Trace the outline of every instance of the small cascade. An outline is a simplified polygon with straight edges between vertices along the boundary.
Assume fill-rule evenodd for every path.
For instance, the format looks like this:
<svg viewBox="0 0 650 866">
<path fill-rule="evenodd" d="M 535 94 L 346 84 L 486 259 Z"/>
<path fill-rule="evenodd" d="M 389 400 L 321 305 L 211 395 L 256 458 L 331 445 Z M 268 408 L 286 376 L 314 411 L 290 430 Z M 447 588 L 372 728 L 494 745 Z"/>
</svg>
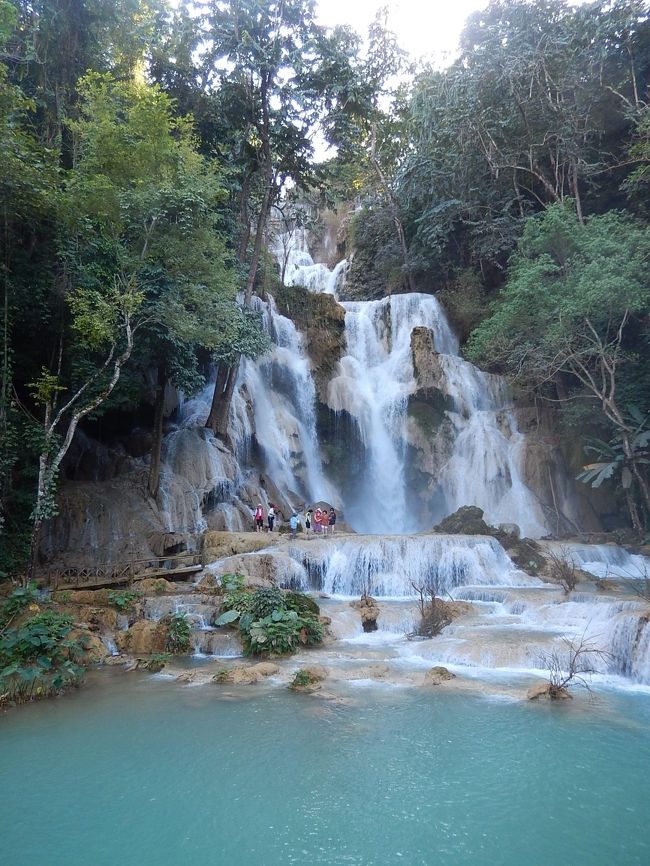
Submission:
<svg viewBox="0 0 650 866">
<path fill-rule="evenodd" d="M 487 537 L 431 535 L 426 536 L 402 536 L 367 538 L 347 538 L 333 543 L 313 541 L 290 546 L 290 558 L 300 563 L 305 572 L 301 588 L 351 598 L 367 593 L 377 598 L 400 599 L 417 597 L 417 586 L 436 586 L 438 594 L 444 595 L 460 585 L 527 585 L 539 582 L 516 569 L 497 540 Z M 277 574 L 280 585 L 296 585 L 296 574 L 287 574 L 279 562 Z"/>
<path fill-rule="evenodd" d="M 303 228 L 297 228 L 293 231 L 279 234 L 273 243 L 273 251 L 281 271 L 284 275 L 284 283 L 288 286 L 299 285 L 314 293 L 322 293 L 335 295 L 348 267 L 345 259 L 338 263 L 331 272 L 325 264 L 314 262 L 309 252 L 307 238 L 307 230 Z"/>
<path fill-rule="evenodd" d="M 578 568 L 588 572 L 599 578 L 606 578 L 610 577 L 634 580 L 650 579 L 650 557 L 630 553 L 624 548 L 616 545 L 606 544 L 581 544 L 572 542 L 550 543 L 549 548 L 559 556 L 570 558 Z"/>
</svg>

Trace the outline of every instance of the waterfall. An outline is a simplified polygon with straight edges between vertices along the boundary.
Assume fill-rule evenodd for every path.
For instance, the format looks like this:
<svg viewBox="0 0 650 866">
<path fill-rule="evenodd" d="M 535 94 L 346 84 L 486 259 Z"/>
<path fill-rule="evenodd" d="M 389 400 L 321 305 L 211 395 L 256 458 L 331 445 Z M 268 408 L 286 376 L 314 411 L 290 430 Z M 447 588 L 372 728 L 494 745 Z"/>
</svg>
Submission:
<svg viewBox="0 0 650 866">
<path fill-rule="evenodd" d="M 435 516 L 438 520 L 463 505 L 479 505 L 491 523 L 517 522 L 525 535 L 538 538 L 547 531 L 539 504 L 522 480 L 519 460 L 524 437 L 520 434 L 506 397 L 503 379 L 483 373 L 458 356 L 458 343 L 437 300 L 431 295 L 411 293 L 376 301 L 344 303 L 347 354 L 341 361 L 338 375 L 330 382 L 328 398 L 331 408 L 338 413 L 345 411 L 355 419 L 364 451 L 361 457 L 364 468 L 354 499 L 345 503 L 348 522 L 361 532 L 411 532 L 426 528 L 413 503 L 406 481 L 407 406 L 409 396 L 416 391 L 410 338 L 414 327 L 430 329 L 439 359 L 439 390 L 447 394 L 454 408 L 446 411 L 454 432 L 450 457 L 439 467 L 431 499 L 436 503 Z"/>
<path fill-rule="evenodd" d="M 254 298 L 254 303 L 272 340 L 272 351 L 255 362 L 244 359 L 240 368 L 238 388 L 231 420 L 231 435 L 240 461 L 250 458 L 250 446 L 253 436 L 262 455 L 265 469 L 277 488 L 311 501 L 324 500 L 338 503 L 338 495 L 325 476 L 320 458 L 316 428 L 316 391 L 302 337 L 291 320 L 279 314 L 272 298 L 265 302 Z"/>
<path fill-rule="evenodd" d="M 340 539 L 334 545 L 324 541 L 295 546 L 290 549 L 290 557 L 303 565 L 302 589 L 319 591 L 346 597 L 357 597 L 366 592 L 379 598 L 398 599 L 417 597 L 416 587 L 435 587 L 438 594 L 443 595 L 455 588 L 466 585 L 535 585 L 540 582 L 517 570 L 499 543 L 491 537 L 430 535 Z M 296 572 L 283 566 L 278 568 L 279 583 L 296 585 Z"/>
</svg>

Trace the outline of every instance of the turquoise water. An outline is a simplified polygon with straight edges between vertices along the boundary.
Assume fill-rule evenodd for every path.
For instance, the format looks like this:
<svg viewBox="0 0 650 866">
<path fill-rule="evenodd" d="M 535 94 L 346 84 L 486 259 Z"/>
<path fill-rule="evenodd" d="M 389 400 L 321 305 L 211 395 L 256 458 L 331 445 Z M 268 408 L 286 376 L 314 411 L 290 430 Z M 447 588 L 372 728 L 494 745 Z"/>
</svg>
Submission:
<svg viewBox="0 0 650 866">
<path fill-rule="evenodd" d="M 227 700 L 219 687 L 186 687 L 134 675 L 106 672 L 77 694 L 0 716 L 0 863 L 10 866 L 83 866 L 211 864 L 278 866 L 286 864 L 435 864 L 439 866 L 627 866 L 650 863 L 648 811 L 650 804 L 650 696 L 608 693 L 590 704 L 585 698 L 554 708 L 427 691 L 357 689 L 348 693 L 354 703 L 341 705 L 281 690 L 245 691 L 246 700 Z"/>
</svg>

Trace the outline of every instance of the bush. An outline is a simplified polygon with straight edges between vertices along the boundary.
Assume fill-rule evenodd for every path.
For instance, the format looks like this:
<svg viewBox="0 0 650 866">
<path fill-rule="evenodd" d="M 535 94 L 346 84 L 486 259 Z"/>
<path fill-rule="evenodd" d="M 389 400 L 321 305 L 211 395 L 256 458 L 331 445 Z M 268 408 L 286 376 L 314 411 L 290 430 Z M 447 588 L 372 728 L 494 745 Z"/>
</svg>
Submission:
<svg viewBox="0 0 650 866">
<path fill-rule="evenodd" d="M 4 701 L 19 703 L 60 693 L 67 688 L 80 685 L 85 673 L 82 663 L 87 650 L 82 640 L 69 637 L 74 625 L 71 618 L 49 610 L 39 613 L 17 628 L 6 631 L 0 636 L 0 698 Z"/>
<path fill-rule="evenodd" d="M 293 591 L 289 591 L 285 593 L 285 600 L 286 608 L 290 610 L 294 610 L 300 614 L 306 614 L 317 617 L 320 615 L 320 607 L 312 597 L 304 593 Z"/>
<path fill-rule="evenodd" d="M 190 649 L 191 643 L 191 628 L 186 616 L 178 613 L 171 616 L 168 621 L 168 633 L 166 643 L 166 651 L 172 654 L 181 654 L 185 653 Z"/>
<path fill-rule="evenodd" d="M 4 628 L 9 625 L 12 620 L 30 604 L 34 603 L 37 598 L 37 593 L 35 583 L 31 583 L 27 586 L 14 589 L 7 599 L 0 605 L 0 628 Z"/>
<path fill-rule="evenodd" d="M 142 595 L 141 591 L 129 590 L 112 590 L 108 592 L 108 602 L 122 612 L 123 612 L 132 608 L 134 604 Z"/>
<path fill-rule="evenodd" d="M 224 598 L 225 611 L 216 621 L 216 626 L 231 625 L 238 621 L 245 653 L 250 656 L 267 653 L 282 654 L 295 652 L 300 646 L 319 644 L 323 639 L 323 627 L 319 619 L 319 606 L 309 597 L 299 592 L 286 592 L 274 587 L 261 587 L 253 591 L 239 590 L 228 592 Z"/>
</svg>

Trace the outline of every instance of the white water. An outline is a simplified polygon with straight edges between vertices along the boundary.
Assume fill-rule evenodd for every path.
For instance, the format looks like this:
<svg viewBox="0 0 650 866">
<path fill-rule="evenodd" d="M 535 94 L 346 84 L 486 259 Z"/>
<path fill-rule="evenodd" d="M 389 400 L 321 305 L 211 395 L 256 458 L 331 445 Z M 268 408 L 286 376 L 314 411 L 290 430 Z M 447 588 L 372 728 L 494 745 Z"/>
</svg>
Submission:
<svg viewBox="0 0 650 866">
<path fill-rule="evenodd" d="M 550 584 L 517 570 L 499 543 L 493 537 L 422 535 L 418 536 L 346 537 L 296 542 L 249 556 L 270 556 L 275 563 L 275 578 L 280 585 L 327 594 L 323 612 L 332 618 L 332 632 L 339 641 L 355 644 L 357 654 L 381 647 L 379 659 L 408 668 L 445 664 L 474 675 L 543 672 L 551 655 L 564 659 L 568 651 L 567 640 L 577 646 L 581 641 L 596 651 L 587 660 L 600 676 L 650 685 L 650 631 L 648 603 L 623 588 L 613 592 L 597 592 L 591 583 L 584 583 L 568 596 L 557 584 Z M 432 587 L 440 597 L 469 602 L 470 608 L 434 639 L 414 642 L 405 639 L 417 622 L 417 587 Z M 377 633 L 363 633 L 359 614 L 348 602 L 366 592 L 378 600 L 380 611 Z M 213 564 L 216 573 L 239 569 L 246 557 L 239 557 Z M 337 659 L 346 650 L 337 644 L 332 651 Z"/>
<path fill-rule="evenodd" d="M 347 353 L 340 363 L 339 374 L 330 382 L 328 398 L 331 407 L 338 412 L 346 411 L 356 419 L 364 452 L 361 459 L 366 470 L 355 500 L 346 504 L 347 521 L 360 532 L 411 532 L 425 528 L 406 485 L 407 408 L 409 395 L 416 391 L 410 339 L 414 327 L 426 327 L 432 332 L 440 369 L 439 390 L 449 396 L 454 410 L 446 412 L 454 430 L 451 454 L 438 470 L 437 482 L 430 496 L 436 503 L 436 519 L 440 519 L 463 505 L 477 505 L 484 510 L 487 521 L 496 524 L 504 522 L 518 523 L 523 534 L 537 538 L 547 531 L 540 506 L 521 478 L 520 458 L 524 437 L 519 433 L 500 378 L 483 373 L 458 356 L 458 343 L 436 298 L 425 294 L 404 294 L 377 301 L 344 303 Z"/>
<path fill-rule="evenodd" d="M 272 351 L 257 361 L 244 360 L 240 368 L 238 391 L 233 402 L 231 434 L 239 460 L 245 460 L 253 437 L 262 453 L 266 471 L 278 488 L 311 501 L 322 499 L 338 504 L 338 495 L 325 477 L 319 453 L 316 429 L 316 392 L 302 337 L 291 320 L 279 314 L 271 298 L 267 303 L 255 298 L 255 305 L 273 342 Z"/>
</svg>

